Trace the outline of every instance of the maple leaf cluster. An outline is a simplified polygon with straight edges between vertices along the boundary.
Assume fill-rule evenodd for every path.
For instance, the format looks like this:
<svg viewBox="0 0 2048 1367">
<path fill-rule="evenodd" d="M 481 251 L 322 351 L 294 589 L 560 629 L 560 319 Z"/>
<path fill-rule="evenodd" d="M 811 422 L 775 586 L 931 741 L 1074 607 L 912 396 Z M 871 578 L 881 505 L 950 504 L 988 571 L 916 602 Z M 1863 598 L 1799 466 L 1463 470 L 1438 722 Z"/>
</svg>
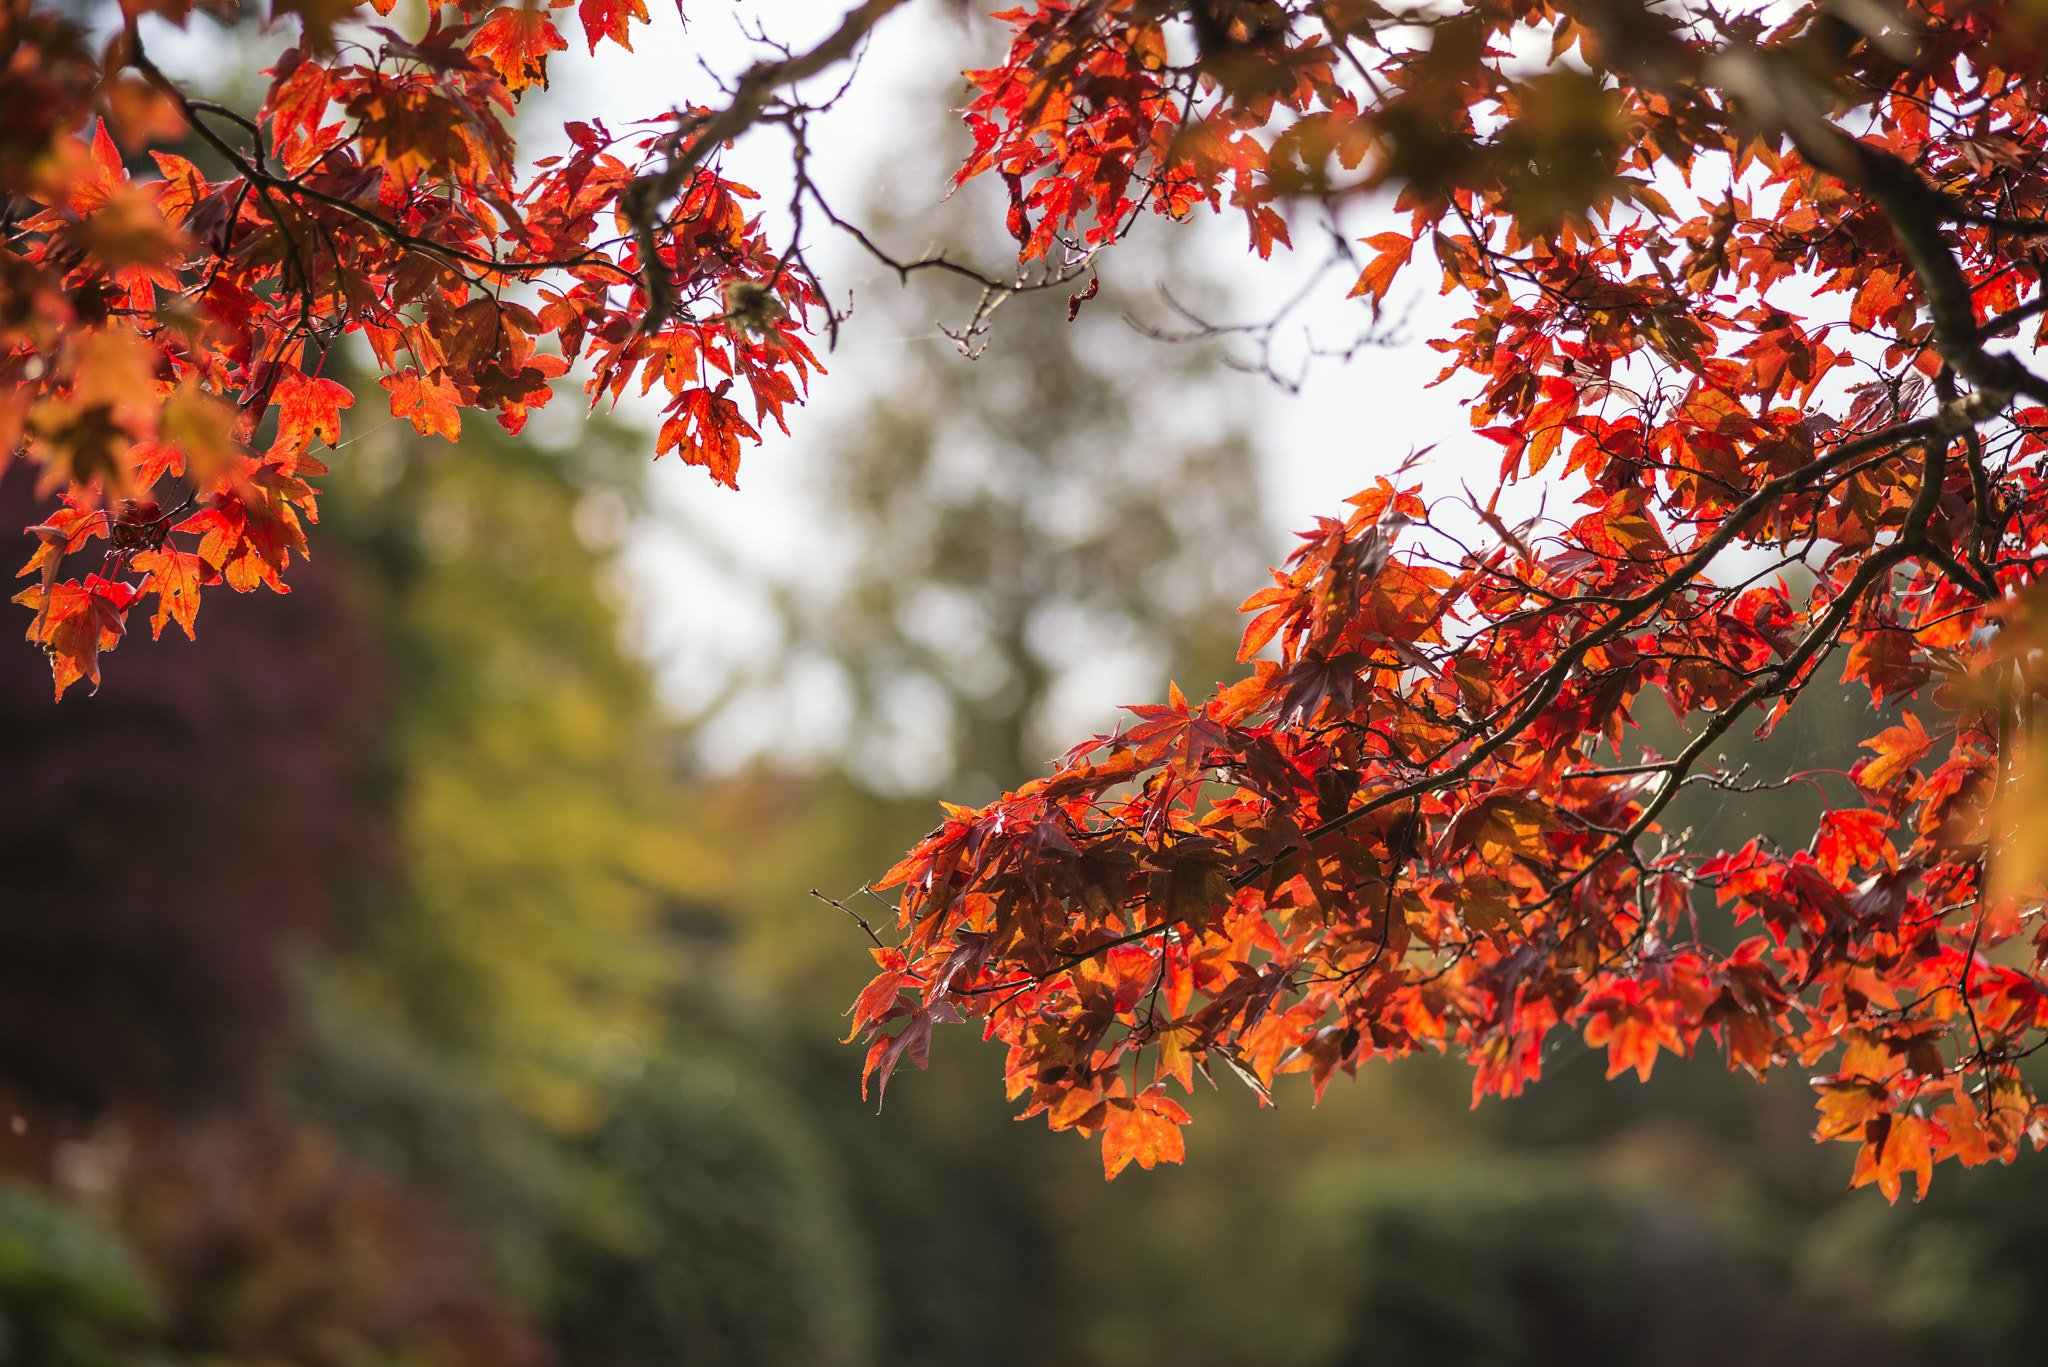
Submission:
<svg viewBox="0 0 2048 1367">
<path fill-rule="evenodd" d="M 1106 1172 L 1181 1157 L 1179 1089 L 1222 1067 L 1265 1096 L 1278 1074 L 1308 1073 L 1315 1092 L 1372 1057 L 1456 1050 L 1474 1066 L 1474 1099 L 1523 1091 L 1568 1034 L 1606 1052 L 1610 1077 L 1715 1046 L 1734 1068 L 1818 1070 L 1819 1137 L 1859 1143 L 1854 1182 L 1924 1192 L 1935 1162 L 2006 1160 L 2048 1123 L 2018 1064 L 2048 1037 L 2045 768 L 2025 746 L 2043 676 L 2041 571 L 2048 551 L 2048 382 L 2022 359 L 2042 342 L 2048 220 L 2048 29 L 2037 6 L 1956 0 L 1860 7 L 1808 4 L 1765 18 L 1633 0 L 1519 0 L 1393 11 L 1369 0 L 1039 0 L 1001 16 L 1015 36 L 1002 65 L 972 74 L 974 151 L 960 174 L 1003 177 L 1022 254 L 1097 252 L 1143 212 L 1241 211 L 1260 255 L 1287 240 L 1278 204 L 1331 208 L 1385 189 L 1407 228 L 1369 236 L 1354 293 L 1376 311 L 1399 278 L 1424 272 L 1470 311 L 1436 346 L 1508 484 L 1539 475 L 1577 510 L 1509 525 L 1500 498 L 1427 501 L 1404 467 L 1322 523 L 1247 607 L 1246 678 L 1196 702 L 1174 693 L 984 808 L 955 810 L 877 885 L 900 890 L 900 936 L 852 1013 L 875 1079 L 925 1055 L 934 1025 L 971 1018 L 1008 1047 L 1008 1091 L 1055 1127 L 1101 1135 Z M 1743 790 L 1714 747 L 1737 724 L 1760 733 L 1839 682 L 1865 689 L 1885 721 L 1803 848 L 1700 849 L 1660 820 L 1685 786 Z M 1653 698 L 1686 728 L 1668 754 L 1641 745 L 1637 710 Z"/>
<path fill-rule="evenodd" d="M 17 0 L 0 7 L 0 187 L 11 208 L 0 243 L 0 455 L 24 453 L 65 498 L 28 567 L 29 636 L 51 656 L 58 695 L 79 678 L 99 682 L 99 655 L 120 641 L 131 605 L 154 597 L 153 631 L 175 621 L 189 635 L 205 588 L 287 590 L 283 575 L 317 513 L 318 449 L 341 441 L 340 413 L 359 397 L 322 372 L 344 337 L 367 341 L 392 415 L 454 441 L 465 409 L 490 413 L 515 433 L 575 361 L 588 361 L 592 402 L 661 386 L 667 403 L 658 446 L 735 487 L 741 446 L 800 397 L 817 362 L 804 339 L 805 318 L 817 301 L 808 271 L 769 248 L 749 190 L 719 174 L 715 111 L 686 107 L 616 134 L 597 121 L 569 123 L 570 151 L 521 171 L 508 124 L 520 91 L 545 79 L 549 54 L 566 48 L 553 8 L 430 5 L 417 35 L 374 24 L 337 38 L 351 5 L 298 12 L 304 38 L 277 59 L 261 106 L 247 114 L 192 97 L 161 74 L 144 49 L 135 6 L 103 55 L 92 56 L 76 23 Z M 583 0 L 577 13 L 590 50 L 606 39 L 631 48 L 631 26 L 649 18 L 641 0 Z M 197 143 L 230 174 L 211 180 L 192 159 L 157 149 L 141 177 L 130 166 L 150 142 Z M 181 24 L 189 6 L 170 0 L 154 10 Z M 95 572 L 74 573 L 88 550 L 102 552 Z"/>
</svg>

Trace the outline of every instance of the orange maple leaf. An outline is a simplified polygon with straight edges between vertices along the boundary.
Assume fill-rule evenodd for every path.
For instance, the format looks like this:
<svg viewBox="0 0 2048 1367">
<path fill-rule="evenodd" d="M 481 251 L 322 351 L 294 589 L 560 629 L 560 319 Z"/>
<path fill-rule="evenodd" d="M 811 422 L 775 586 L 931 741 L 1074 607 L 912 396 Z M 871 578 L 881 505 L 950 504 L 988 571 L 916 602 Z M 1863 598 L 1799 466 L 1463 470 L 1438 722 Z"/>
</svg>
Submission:
<svg viewBox="0 0 2048 1367">
<path fill-rule="evenodd" d="M 1933 743 L 1916 717 L 1909 711 L 1902 713 L 1903 724 L 1888 728 L 1877 736 L 1861 743 L 1861 747 L 1875 751 L 1876 755 L 1855 772 L 1855 780 L 1863 788 L 1873 791 L 1889 787 L 1914 763 L 1932 748 Z"/>
<path fill-rule="evenodd" d="M 269 452 L 274 456 L 284 452 L 295 456 L 316 439 L 335 447 L 340 439 L 340 409 L 354 406 L 354 396 L 347 388 L 332 380 L 307 376 L 294 367 L 284 367 L 272 394 L 272 402 L 279 414 L 277 431 Z"/>
<path fill-rule="evenodd" d="M 1585 1036 L 1588 1046 L 1607 1046 L 1609 1063 L 1606 1077 L 1610 1080 L 1633 1068 L 1641 1081 L 1649 1081 L 1660 1046 L 1676 1054 L 1684 1053 L 1683 1042 L 1671 1025 L 1644 1007 L 1637 1006 L 1595 1016 L 1586 1025 Z"/>
<path fill-rule="evenodd" d="M 1412 256 L 1415 240 L 1398 232 L 1385 232 L 1362 240 L 1364 244 L 1375 248 L 1378 253 L 1364 269 L 1347 298 L 1369 295 L 1375 316 L 1388 293 L 1395 277 Z"/>
<path fill-rule="evenodd" d="M 550 52 L 567 50 L 567 43 L 541 9 L 502 6 L 495 9 L 471 39 L 468 50 L 472 56 L 481 56 L 493 64 L 508 89 L 517 93 L 536 81 L 547 87 L 546 60 Z"/>
<path fill-rule="evenodd" d="M 1686 1040 L 1674 1023 L 1682 1011 L 1680 1002 L 1664 993 L 1656 984 L 1624 977 L 1609 979 L 1600 995 L 1587 1003 L 1586 1043 L 1595 1047 L 1606 1045 L 1609 1053 L 1609 1080 L 1633 1067 L 1642 1081 L 1649 1079 L 1659 1048 L 1683 1056 L 1687 1051 Z"/>
<path fill-rule="evenodd" d="M 1858 1154 L 1851 1187 L 1860 1187 L 1875 1182 L 1891 1204 L 1896 1202 L 1901 1192 L 1903 1175 L 1910 1172 L 1916 1177 L 1916 1200 L 1924 1199 L 1932 1176 L 1933 1147 L 1943 1139 L 1933 1124 L 1920 1117 L 1908 1114 L 1890 1114 L 1877 1117 L 1866 1128 L 1864 1143 Z"/>
<path fill-rule="evenodd" d="M 1156 1088 L 1135 1098 L 1115 1097 L 1108 1099 L 1102 1135 L 1102 1150 L 1106 1178 L 1113 1178 L 1134 1160 L 1147 1171 L 1162 1161 L 1178 1163 L 1184 1160 L 1184 1140 L 1179 1127 L 1191 1121 L 1186 1111 Z"/>
<path fill-rule="evenodd" d="M 117 645 L 125 631 L 125 611 L 136 595 L 131 586 L 92 575 L 82 584 L 75 580 L 53 585 L 47 594 L 40 584 L 16 596 L 14 601 L 32 608 L 37 614 L 28 636 L 42 645 L 51 659 L 56 697 L 60 699 L 68 687 L 82 677 L 88 679 L 96 692 L 101 680 L 98 656 Z"/>
<path fill-rule="evenodd" d="M 687 390 L 669 405 L 670 416 L 658 432 L 656 456 L 676 449 L 686 464 L 705 467 L 716 481 L 736 490 L 741 436 L 759 442 L 759 434 L 741 415 L 736 404 L 723 394 L 730 381 L 725 381 L 718 391 L 702 388 Z"/>
<path fill-rule="evenodd" d="M 869 983 L 848 1013 L 853 1017 L 853 1028 L 843 1042 L 849 1042 L 863 1031 L 885 1020 L 905 986 L 913 980 L 903 952 L 892 948 L 880 948 L 870 951 L 884 971 Z"/>
<path fill-rule="evenodd" d="M 199 554 L 182 551 L 167 545 L 161 549 L 137 553 L 131 562 L 136 569 L 148 575 L 141 592 L 158 594 L 158 604 L 151 622 L 153 639 L 160 639 L 163 626 L 175 620 L 189 639 L 195 639 L 194 624 L 200 600 L 200 590 L 208 575 L 208 566 Z"/>
<path fill-rule="evenodd" d="M 393 416 L 409 418 L 417 432 L 423 435 L 437 432 L 452 442 L 460 437 L 460 419 L 457 390 L 443 379 L 422 375 L 416 368 L 408 367 L 397 374 L 384 377 L 380 382 L 390 393 L 390 408 Z"/>
<path fill-rule="evenodd" d="M 107 121 L 103 119 L 97 124 L 84 170 L 67 184 L 66 208 L 82 219 L 104 207 L 130 179 L 119 151 L 110 135 Z"/>
<path fill-rule="evenodd" d="M 1440 846 L 1441 854 L 1448 859 L 1467 849 L 1476 851 L 1486 865 L 1498 867 L 1518 857 L 1541 858 L 1548 852 L 1543 833 L 1557 829 L 1558 821 L 1546 806 L 1523 795 L 1495 791 L 1464 807 L 1447 827 Z"/>
<path fill-rule="evenodd" d="M 25 529 L 40 539 L 38 549 L 18 573 L 22 577 L 60 564 L 64 557 L 80 549 L 93 537 L 107 535 L 107 521 L 99 510 L 68 500 L 55 510 L 43 524 Z"/>
<path fill-rule="evenodd" d="M 1888 1104 L 1889 1090 L 1881 1083 L 1835 1080 L 1815 1084 L 1821 1093 L 1816 1103 L 1821 1117 L 1815 1132 L 1815 1140 L 1852 1139 L 1863 1134 L 1868 1124 L 1883 1114 Z"/>
<path fill-rule="evenodd" d="M 1945 1137 L 1937 1159 L 1957 1158 L 1964 1167 L 1974 1167 L 1989 1162 L 1996 1154 L 1991 1136 L 1987 1132 L 1973 1104 L 1952 1104 L 1936 1108 L 1933 1118 L 1943 1131 Z"/>
<path fill-rule="evenodd" d="M 1126 733 L 1126 740 L 1142 765 L 1164 764 L 1177 773 L 1189 776 L 1201 770 L 1211 750 L 1225 742 L 1229 730 L 1208 717 L 1202 708 L 1192 708 L 1177 684 L 1169 684 L 1169 702 L 1165 705 L 1135 705 L 1125 708 L 1141 720 Z"/>
</svg>

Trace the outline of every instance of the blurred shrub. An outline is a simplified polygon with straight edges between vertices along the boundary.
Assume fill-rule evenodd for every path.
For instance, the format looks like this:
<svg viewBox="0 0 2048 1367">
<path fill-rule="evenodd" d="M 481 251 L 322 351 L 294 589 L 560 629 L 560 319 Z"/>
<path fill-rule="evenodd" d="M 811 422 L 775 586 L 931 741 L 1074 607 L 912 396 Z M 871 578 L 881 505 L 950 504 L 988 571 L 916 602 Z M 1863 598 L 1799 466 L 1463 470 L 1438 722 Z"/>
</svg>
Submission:
<svg viewBox="0 0 2048 1367">
<path fill-rule="evenodd" d="M 1666 1187 L 1617 1184 L 1583 1161 L 1532 1161 L 1475 1153 L 1462 1163 L 1381 1171 L 1357 1191 L 1359 1287 L 1350 1338 L 1332 1360 L 1339 1367 L 1720 1367 L 1721 1363 L 1877 1365 L 1912 1360 L 1859 1306 L 1802 1294 L 1784 1261 L 1730 1236 L 1734 1233 Z"/>
<path fill-rule="evenodd" d="M 752 1060 L 699 1052 L 684 1058 L 658 1058 L 619 1096 L 611 1117 L 589 1146 L 590 1158 L 633 1194 L 629 1224 L 606 1243 L 578 1239 L 562 1249 L 562 1288 L 550 1319 L 567 1363 L 649 1367 L 681 1360 L 710 1367 L 850 1367 L 870 1361 L 871 1297 L 858 1240 L 841 1204 L 834 1173 L 811 1128 Z"/>
<path fill-rule="evenodd" d="M 109 1199 L 139 1256 L 164 1294 L 163 1346 L 177 1356 L 222 1363 L 293 1363 L 313 1367 L 372 1367 L 416 1363 L 426 1367 L 531 1367 L 543 1357 L 540 1345 L 477 1278 L 467 1248 L 409 1195 L 346 1157 L 329 1139 L 305 1127 L 258 1115 L 226 1116 L 173 1130 L 109 1128 L 90 1141 L 108 1148 Z"/>
<path fill-rule="evenodd" d="M 110 1343 L 155 1327 L 162 1313 L 157 1296 L 125 1244 L 76 1213 L 31 1190 L 11 1185 L 0 1188 L 0 1362 L 19 1367 L 105 1367 L 116 1359 Z"/>
</svg>

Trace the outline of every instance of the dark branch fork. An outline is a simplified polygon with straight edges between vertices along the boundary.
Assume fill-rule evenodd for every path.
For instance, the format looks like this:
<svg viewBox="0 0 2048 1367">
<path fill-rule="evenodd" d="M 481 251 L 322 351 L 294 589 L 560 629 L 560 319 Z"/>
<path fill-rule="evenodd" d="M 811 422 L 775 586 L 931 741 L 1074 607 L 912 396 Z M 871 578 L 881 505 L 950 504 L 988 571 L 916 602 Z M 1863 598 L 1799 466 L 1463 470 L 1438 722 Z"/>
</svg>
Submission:
<svg viewBox="0 0 2048 1367">
<path fill-rule="evenodd" d="M 836 30 L 808 51 L 754 64 L 734 82 L 725 107 L 717 110 L 679 114 L 677 130 L 667 135 L 668 159 L 663 171 L 637 179 L 621 198 L 621 209 L 631 225 L 648 300 L 643 329 L 653 331 L 667 322 L 676 307 L 673 273 L 660 257 L 656 229 L 663 205 L 674 199 L 712 152 L 770 117 L 778 93 L 853 56 L 870 31 L 905 0 L 866 0 L 846 15 Z"/>
</svg>

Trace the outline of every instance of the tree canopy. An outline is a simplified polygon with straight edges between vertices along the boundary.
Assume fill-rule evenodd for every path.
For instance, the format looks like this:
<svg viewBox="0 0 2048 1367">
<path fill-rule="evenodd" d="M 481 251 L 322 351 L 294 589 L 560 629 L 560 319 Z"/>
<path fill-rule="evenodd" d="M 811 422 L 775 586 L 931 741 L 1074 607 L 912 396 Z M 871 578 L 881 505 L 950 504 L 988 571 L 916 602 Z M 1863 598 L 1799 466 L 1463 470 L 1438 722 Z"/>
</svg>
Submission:
<svg viewBox="0 0 2048 1367">
<path fill-rule="evenodd" d="M 962 273 L 984 289 L 962 340 L 980 346 L 1011 293 L 1058 289 L 1086 308 L 1111 249 L 1145 215 L 1241 214 L 1262 258 L 1306 219 L 1388 200 L 1404 228 L 1367 235 L 1352 296 L 1376 315 L 1401 281 L 1440 283 L 1468 315 L 1431 344 L 1471 394 L 1472 434 L 1444 433 L 1446 456 L 1491 491 L 1452 499 L 1398 457 L 1249 601 L 1243 678 L 1196 702 L 1179 691 L 987 806 L 957 809 L 892 872 L 900 934 L 853 1011 L 878 1091 L 940 1024 L 972 1018 L 1009 1047 L 1008 1088 L 1054 1126 L 1101 1135 L 1107 1172 L 1181 1157 L 1184 1113 L 1167 1089 L 1223 1067 L 1264 1095 L 1282 1071 L 1326 1081 L 1372 1056 L 1455 1048 L 1475 1065 L 1474 1097 L 1521 1091 L 1565 1031 L 1605 1049 L 1615 1076 L 1712 1042 L 1747 1070 L 1821 1065 L 1819 1138 L 1860 1142 L 1856 1182 L 1924 1191 L 1935 1161 L 2007 1159 L 2048 1125 L 2018 1067 L 2045 1028 L 2037 929 L 2048 854 L 2030 817 L 2048 767 L 2026 757 L 2037 677 L 2048 383 L 2028 362 L 2043 335 L 2045 18 L 2027 3 L 1849 2 L 1764 11 L 1625 0 L 1385 7 L 1372 0 L 1038 0 L 1006 13 L 1008 52 L 967 77 L 973 150 L 957 176 L 1001 180 L 1017 265 L 989 276 L 942 256 L 899 259 L 831 205 L 805 168 L 810 126 L 833 108 L 809 79 L 842 71 L 902 0 L 865 0 L 813 47 L 778 51 L 735 76 L 716 103 L 675 108 L 622 132 L 574 121 L 563 155 L 522 163 L 510 115 L 570 44 L 555 9 L 512 6 L 274 5 L 300 32 L 253 110 L 193 97 L 151 60 L 142 19 L 185 4 L 132 5 L 100 54 L 73 18 L 7 0 L 0 175 L 8 199 L 0 341 L 0 449 L 20 449 L 62 493 L 19 596 L 62 691 L 99 674 L 136 604 L 190 634 L 208 588 L 282 590 L 353 394 L 329 372 L 337 342 L 361 334 L 393 416 L 453 440 L 471 408 L 515 431 L 576 365 L 593 403 L 663 387 L 658 446 L 734 485 L 743 443 L 801 399 L 838 320 L 805 254 L 804 224 L 843 229 L 899 270 Z M 1734 728 L 1767 732 L 1795 706 L 1833 705 L 1836 678 L 1872 701 L 1870 752 L 1844 774 L 1747 775 L 1717 758 Z M 1677 822 L 1685 792 L 1798 781 L 1826 798 L 1812 839 L 1700 849 Z M 722 171 L 725 147 L 772 125 L 793 148 L 788 239 Z M 644 5 L 583 0 L 579 36 L 629 47 Z M 1649 699 L 1667 702 L 1678 731 L 1646 730 Z"/>
</svg>

